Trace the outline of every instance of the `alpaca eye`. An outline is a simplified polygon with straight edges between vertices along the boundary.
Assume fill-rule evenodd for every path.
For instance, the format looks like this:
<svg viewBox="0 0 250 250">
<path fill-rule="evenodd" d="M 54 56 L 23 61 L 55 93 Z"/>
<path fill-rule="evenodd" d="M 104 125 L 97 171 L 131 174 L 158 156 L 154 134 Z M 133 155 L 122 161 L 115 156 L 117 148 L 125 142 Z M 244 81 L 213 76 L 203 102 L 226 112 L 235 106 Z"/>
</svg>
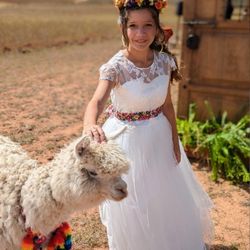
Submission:
<svg viewBox="0 0 250 250">
<path fill-rule="evenodd" d="M 94 171 L 88 171 L 89 175 L 92 177 L 96 177 L 97 175 L 98 174 Z"/>
<path fill-rule="evenodd" d="M 81 169 L 82 173 L 86 175 L 86 174 L 91 177 L 92 177 L 92 178 L 97 176 L 98 175 L 95 171 L 86 169 L 87 168 L 83 168 Z"/>
</svg>

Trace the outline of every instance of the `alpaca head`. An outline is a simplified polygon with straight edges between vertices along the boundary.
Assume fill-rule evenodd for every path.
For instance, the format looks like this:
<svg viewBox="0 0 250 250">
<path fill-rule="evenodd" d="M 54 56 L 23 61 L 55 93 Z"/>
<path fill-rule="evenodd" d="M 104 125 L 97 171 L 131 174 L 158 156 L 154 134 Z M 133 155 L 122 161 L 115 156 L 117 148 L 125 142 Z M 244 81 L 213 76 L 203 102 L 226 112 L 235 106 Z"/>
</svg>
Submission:
<svg viewBox="0 0 250 250">
<path fill-rule="evenodd" d="M 124 154 L 118 146 L 111 140 L 106 143 L 99 143 L 90 138 L 89 136 L 85 135 L 78 141 L 75 147 L 75 152 L 79 162 L 79 166 L 82 174 L 86 176 L 88 182 L 95 187 L 96 191 L 100 194 L 103 199 L 111 199 L 119 201 L 127 196 L 127 187 L 126 183 L 122 180 L 121 175 L 127 172 L 129 163 Z"/>
<path fill-rule="evenodd" d="M 88 136 L 84 135 L 70 146 L 71 150 L 70 151 L 66 148 L 59 154 L 63 156 L 60 160 L 64 166 L 57 168 L 57 172 L 52 179 L 53 193 L 54 198 L 62 203 L 70 202 L 75 207 L 79 207 L 82 209 L 100 204 L 104 200 L 109 199 L 117 201 L 121 200 L 127 196 L 127 184 L 122 180 L 121 175 L 127 172 L 129 165 L 129 163 L 121 149 L 113 141 L 109 141 L 106 143 L 99 143 L 95 141 Z M 61 178 L 57 177 L 61 174 Z M 69 155 L 68 152 L 72 152 Z M 57 161 L 56 165 L 59 165 Z"/>
</svg>

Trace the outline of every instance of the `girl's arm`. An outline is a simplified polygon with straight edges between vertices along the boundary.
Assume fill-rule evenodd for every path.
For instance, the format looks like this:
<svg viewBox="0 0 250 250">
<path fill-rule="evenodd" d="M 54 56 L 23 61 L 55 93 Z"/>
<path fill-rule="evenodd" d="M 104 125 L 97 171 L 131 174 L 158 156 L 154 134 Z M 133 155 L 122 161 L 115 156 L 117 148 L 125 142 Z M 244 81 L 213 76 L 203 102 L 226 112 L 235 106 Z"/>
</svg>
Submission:
<svg viewBox="0 0 250 250">
<path fill-rule="evenodd" d="M 86 133 L 92 136 L 96 141 L 101 142 L 105 141 L 105 135 L 101 127 L 97 125 L 97 122 L 98 118 L 103 111 L 104 108 L 107 100 L 110 94 L 111 89 L 113 88 L 115 84 L 114 83 L 107 80 L 100 80 L 98 85 L 92 98 L 88 104 L 85 113 L 84 118 L 83 129 L 83 133 Z"/>
<path fill-rule="evenodd" d="M 171 98 L 171 91 L 170 87 L 172 87 L 169 85 L 167 96 L 165 102 L 163 106 L 163 113 L 167 118 L 171 125 L 172 129 L 172 136 L 174 151 L 177 163 L 178 163 L 181 161 L 181 157 L 179 143 L 178 134 L 177 130 L 175 113 L 173 105 Z"/>
</svg>

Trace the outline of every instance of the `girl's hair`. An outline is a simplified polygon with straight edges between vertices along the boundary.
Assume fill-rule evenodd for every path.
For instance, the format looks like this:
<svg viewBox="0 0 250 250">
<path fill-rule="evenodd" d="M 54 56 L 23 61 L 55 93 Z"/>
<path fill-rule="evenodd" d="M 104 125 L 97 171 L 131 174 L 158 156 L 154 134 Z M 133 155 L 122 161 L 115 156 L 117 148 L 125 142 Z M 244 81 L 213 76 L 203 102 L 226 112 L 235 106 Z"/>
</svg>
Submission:
<svg viewBox="0 0 250 250">
<path fill-rule="evenodd" d="M 127 24 L 130 10 L 131 11 L 141 9 L 145 9 L 149 10 L 153 18 L 157 28 L 158 32 L 153 42 L 150 46 L 151 49 L 161 52 L 164 52 L 172 56 L 176 64 L 176 70 L 172 71 L 171 76 L 171 81 L 172 83 L 173 79 L 178 81 L 182 79 L 182 78 L 177 62 L 176 58 L 169 50 L 166 42 L 165 39 L 164 31 L 160 24 L 159 13 L 153 6 L 149 6 L 145 7 L 129 9 L 124 8 L 120 9 L 120 18 L 119 22 L 121 26 L 122 32 L 122 40 L 125 47 L 129 46 L 129 40 L 127 34 Z"/>
</svg>

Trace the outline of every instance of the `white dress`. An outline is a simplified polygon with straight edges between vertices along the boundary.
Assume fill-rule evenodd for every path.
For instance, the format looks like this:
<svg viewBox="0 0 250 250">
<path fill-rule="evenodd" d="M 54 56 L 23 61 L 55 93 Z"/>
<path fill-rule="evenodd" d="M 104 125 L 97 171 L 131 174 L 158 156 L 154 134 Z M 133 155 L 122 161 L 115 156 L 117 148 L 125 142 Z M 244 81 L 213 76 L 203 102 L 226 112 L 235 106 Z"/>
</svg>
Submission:
<svg viewBox="0 0 250 250">
<path fill-rule="evenodd" d="M 171 126 L 166 117 L 161 113 L 156 117 L 141 121 L 122 121 L 113 116 L 108 118 L 103 127 L 107 135 L 127 126 L 123 133 L 116 138 L 117 142 L 126 153 L 131 162 L 129 173 L 123 177 L 128 185 L 128 197 L 120 202 L 106 201 L 100 207 L 101 220 L 107 229 L 109 248 L 113 250 L 200 250 L 205 249 L 205 244 L 211 237 L 213 227 L 209 215 L 209 211 L 213 204 L 196 179 L 184 151 L 181 145 L 181 162 L 177 165 L 173 150 Z M 111 90 L 111 101 L 116 111 L 130 113 L 153 110 L 162 105 L 165 100 L 169 84 L 171 70 L 176 67 L 172 57 L 165 53 L 154 52 L 154 60 L 151 66 L 147 68 L 138 68 L 119 51 L 105 64 L 100 69 L 100 79 L 106 79 L 117 83 L 116 87 Z"/>
</svg>

